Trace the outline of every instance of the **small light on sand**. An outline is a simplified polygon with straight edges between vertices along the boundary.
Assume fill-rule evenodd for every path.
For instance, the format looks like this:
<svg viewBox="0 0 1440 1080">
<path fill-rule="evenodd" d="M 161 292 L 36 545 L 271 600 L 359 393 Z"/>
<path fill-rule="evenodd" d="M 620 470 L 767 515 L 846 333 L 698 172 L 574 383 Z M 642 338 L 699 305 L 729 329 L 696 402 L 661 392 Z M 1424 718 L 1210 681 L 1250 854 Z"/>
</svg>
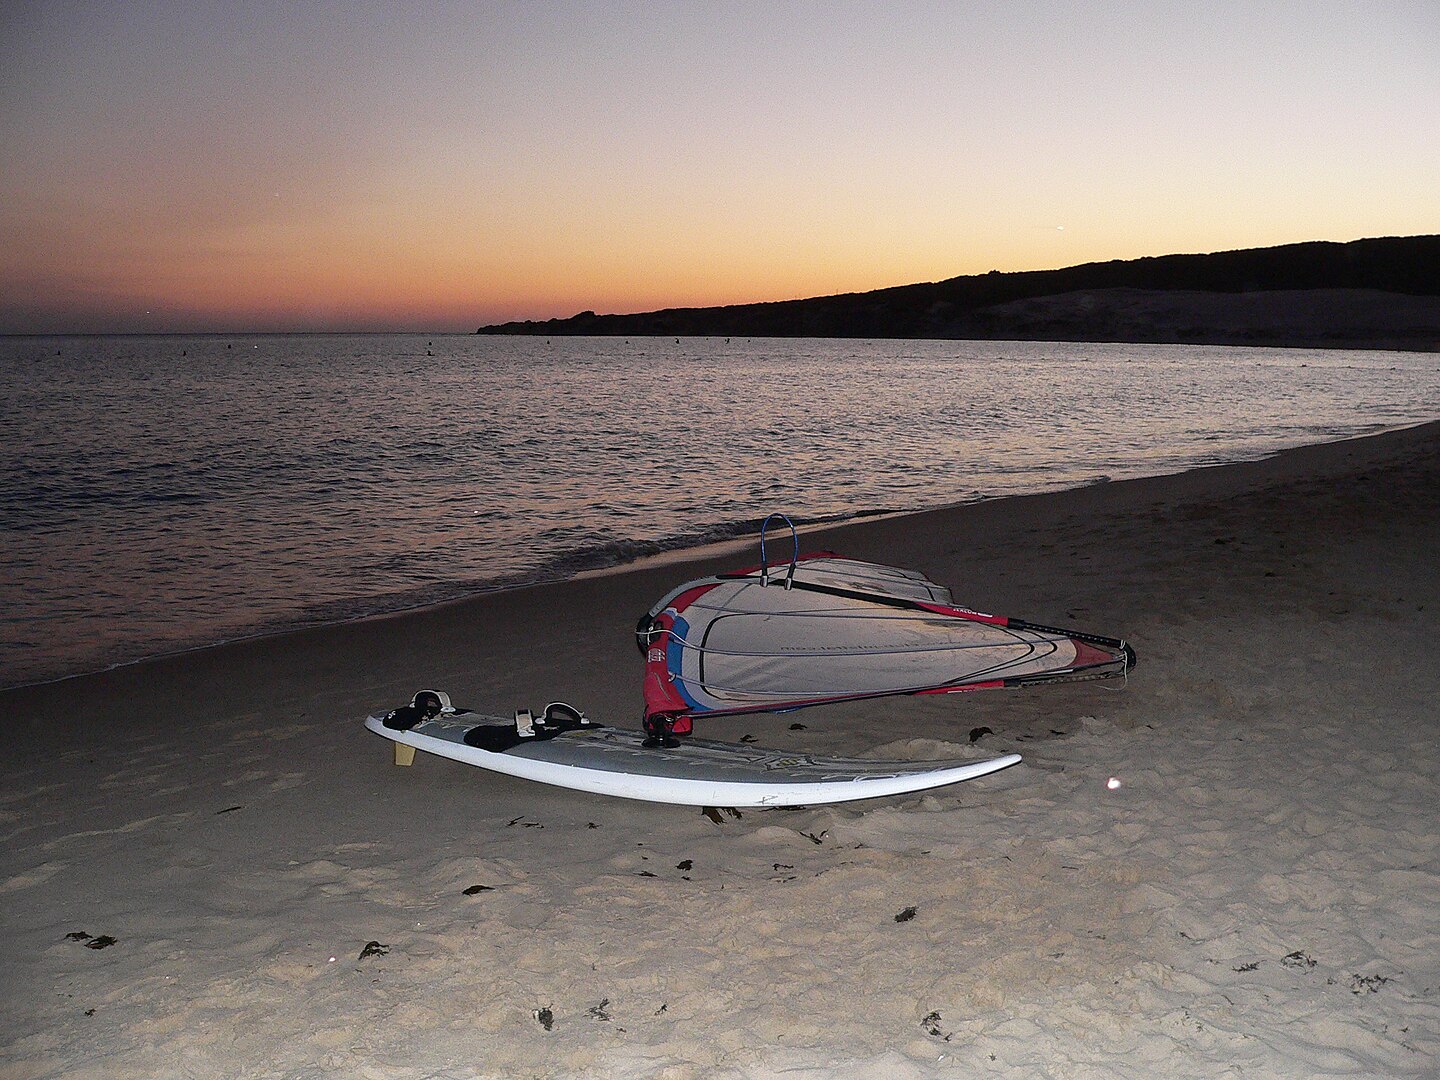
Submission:
<svg viewBox="0 0 1440 1080">
<path fill-rule="evenodd" d="M 1118 789 L 1121 785 L 1120 780 L 1112 775 L 1107 782 L 1107 788 L 1111 790 Z"/>
</svg>

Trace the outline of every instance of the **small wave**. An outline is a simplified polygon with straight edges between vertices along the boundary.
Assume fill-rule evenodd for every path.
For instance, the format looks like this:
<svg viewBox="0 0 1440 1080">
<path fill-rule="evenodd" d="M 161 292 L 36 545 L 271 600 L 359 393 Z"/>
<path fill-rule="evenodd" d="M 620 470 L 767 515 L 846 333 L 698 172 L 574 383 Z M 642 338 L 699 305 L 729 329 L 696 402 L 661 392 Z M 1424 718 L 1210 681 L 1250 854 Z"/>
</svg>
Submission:
<svg viewBox="0 0 1440 1080">
<path fill-rule="evenodd" d="M 446 580 L 380 594 L 327 601 L 310 605 L 282 625 L 256 626 L 250 635 L 280 632 L 288 626 L 326 625 L 398 613 L 498 592 L 567 580 L 587 572 L 623 566 L 650 557 L 758 535 L 765 517 L 748 517 L 654 539 L 626 538 L 591 542 L 538 560 L 523 569 L 495 577 Z M 797 527 L 822 525 L 905 512 L 884 508 L 861 510 L 854 513 L 791 517 Z"/>
<path fill-rule="evenodd" d="M 766 518 L 762 516 L 731 520 L 695 530 L 651 540 L 624 539 L 596 543 L 554 556 L 538 564 L 534 572 L 539 580 L 563 580 L 584 572 L 615 567 L 658 555 L 720 543 L 748 536 L 757 536 Z M 790 515 L 796 527 L 835 524 L 849 520 L 894 514 L 901 511 L 882 509 L 869 509 L 850 513 L 809 516 Z"/>
</svg>

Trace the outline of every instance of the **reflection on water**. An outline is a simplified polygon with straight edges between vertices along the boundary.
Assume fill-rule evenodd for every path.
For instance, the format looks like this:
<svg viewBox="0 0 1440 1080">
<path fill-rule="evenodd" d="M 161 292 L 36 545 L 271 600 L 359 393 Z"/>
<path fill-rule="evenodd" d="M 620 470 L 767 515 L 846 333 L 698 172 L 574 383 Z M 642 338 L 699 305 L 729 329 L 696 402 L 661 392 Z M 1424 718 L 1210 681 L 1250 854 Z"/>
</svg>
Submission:
<svg viewBox="0 0 1440 1080">
<path fill-rule="evenodd" d="M 1257 457 L 1282 447 L 1434 418 L 1440 387 L 1435 357 L 1413 354 L 1156 346 L 888 341 L 432 337 L 378 336 L 0 338 L 0 685 L 50 677 L 245 634 L 415 605 L 501 584 L 556 576 L 734 532 L 777 509 L 805 519 L 924 507 Z"/>
</svg>

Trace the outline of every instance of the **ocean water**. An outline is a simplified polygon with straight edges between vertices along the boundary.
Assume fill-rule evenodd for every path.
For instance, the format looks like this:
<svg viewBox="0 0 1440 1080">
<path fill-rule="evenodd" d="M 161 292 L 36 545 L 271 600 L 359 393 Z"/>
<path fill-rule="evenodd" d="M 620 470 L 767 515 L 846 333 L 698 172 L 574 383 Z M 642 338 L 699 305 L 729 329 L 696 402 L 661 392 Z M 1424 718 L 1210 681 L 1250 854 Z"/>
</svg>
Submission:
<svg viewBox="0 0 1440 1080">
<path fill-rule="evenodd" d="M 561 339 L 404 335 L 0 338 L 0 686 L 52 679 L 233 638 L 400 609 L 576 572 L 749 531 L 772 510 L 806 521 L 924 508 L 1254 458 L 1285 448 L 1434 419 L 1440 414 L 1440 358 L 1429 354 L 1090 344 L 738 339 Z"/>
</svg>

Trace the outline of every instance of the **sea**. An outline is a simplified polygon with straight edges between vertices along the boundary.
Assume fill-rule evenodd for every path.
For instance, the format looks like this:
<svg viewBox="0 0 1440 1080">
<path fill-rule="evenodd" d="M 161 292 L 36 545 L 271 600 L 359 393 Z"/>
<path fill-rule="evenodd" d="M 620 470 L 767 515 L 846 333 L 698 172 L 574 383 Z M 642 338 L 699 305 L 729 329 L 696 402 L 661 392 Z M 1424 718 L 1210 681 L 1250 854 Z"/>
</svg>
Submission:
<svg viewBox="0 0 1440 1080">
<path fill-rule="evenodd" d="M 365 617 L 548 580 L 750 533 L 772 511 L 806 523 L 916 510 L 1260 458 L 1285 448 L 1430 421 L 1440 415 L 1440 358 L 1437 354 L 1163 345 L 805 339 L 507 337 L 402 335 L 0 337 L 0 687 L 54 680 L 228 640 Z"/>
</svg>

